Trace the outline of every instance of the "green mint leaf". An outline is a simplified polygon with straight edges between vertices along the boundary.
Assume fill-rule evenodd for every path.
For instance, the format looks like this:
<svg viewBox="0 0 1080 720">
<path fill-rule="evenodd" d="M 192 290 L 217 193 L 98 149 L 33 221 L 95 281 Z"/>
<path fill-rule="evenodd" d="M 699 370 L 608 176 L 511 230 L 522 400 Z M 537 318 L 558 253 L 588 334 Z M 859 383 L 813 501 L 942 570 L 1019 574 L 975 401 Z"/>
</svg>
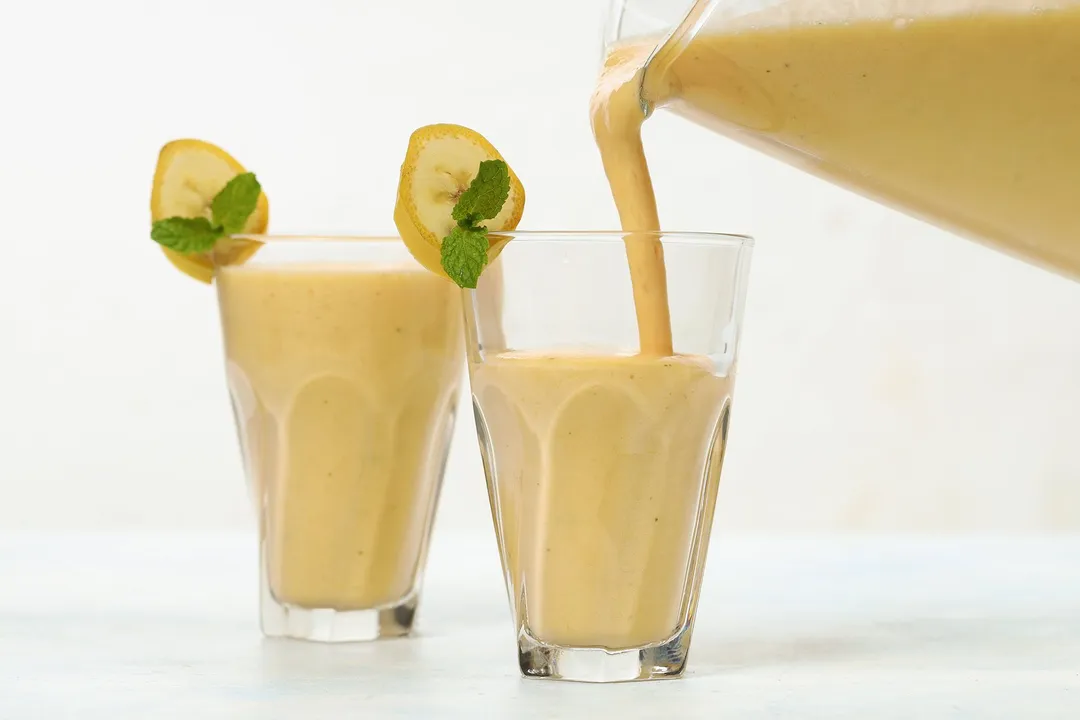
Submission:
<svg viewBox="0 0 1080 720">
<path fill-rule="evenodd" d="M 241 233 L 251 214 L 255 211 L 261 191 L 261 186 L 253 173 L 243 173 L 231 179 L 214 198 L 211 207 L 214 224 L 221 227 L 226 235 Z"/>
<path fill-rule="evenodd" d="M 489 245 L 486 228 L 465 228 L 458 226 L 443 240 L 441 248 L 441 263 L 449 278 L 463 288 L 475 289 L 479 277 L 487 263 L 487 253 Z"/>
<path fill-rule="evenodd" d="M 510 184 L 508 164 L 501 160 L 487 160 L 480 163 L 478 172 L 468 188 L 460 197 L 452 212 L 452 216 L 455 221 L 466 226 L 474 226 L 481 220 L 496 218 L 508 198 Z"/>
<path fill-rule="evenodd" d="M 220 227 L 215 227 L 204 217 L 194 218 L 172 217 L 153 223 L 151 238 L 163 246 L 184 254 L 206 252 L 212 249 L 217 240 L 221 238 L 224 234 Z"/>
</svg>

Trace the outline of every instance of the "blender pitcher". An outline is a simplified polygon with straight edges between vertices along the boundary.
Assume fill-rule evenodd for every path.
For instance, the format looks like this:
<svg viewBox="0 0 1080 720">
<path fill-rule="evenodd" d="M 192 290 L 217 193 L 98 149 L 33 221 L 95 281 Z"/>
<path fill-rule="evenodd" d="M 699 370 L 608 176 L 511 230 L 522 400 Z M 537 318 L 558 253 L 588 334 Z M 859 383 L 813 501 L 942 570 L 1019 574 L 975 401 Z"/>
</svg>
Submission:
<svg viewBox="0 0 1080 720">
<path fill-rule="evenodd" d="M 1080 0 L 1051 0 L 1034 5 L 1026 0 L 615 0 L 609 13 L 605 38 L 606 54 L 637 44 L 647 50 L 639 91 L 644 115 L 662 106 L 718 132 L 901 211 L 1074 279 L 1080 278 L 1080 207 L 1075 198 L 1080 182 L 1080 8 Z"/>
</svg>

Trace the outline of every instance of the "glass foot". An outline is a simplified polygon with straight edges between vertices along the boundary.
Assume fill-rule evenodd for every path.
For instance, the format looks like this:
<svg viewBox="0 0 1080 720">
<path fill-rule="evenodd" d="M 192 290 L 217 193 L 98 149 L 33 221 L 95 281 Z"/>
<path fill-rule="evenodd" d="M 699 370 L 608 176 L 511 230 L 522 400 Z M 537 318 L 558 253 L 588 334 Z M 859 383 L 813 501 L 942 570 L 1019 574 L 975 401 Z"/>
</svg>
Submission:
<svg viewBox="0 0 1080 720">
<path fill-rule="evenodd" d="M 582 648 L 557 646 L 544 643 L 531 636 L 526 630 L 520 631 L 518 639 L 519 668 L 523 676 L 539 678 L 592 683 L 625 682 L 679 677 L 684 672 L 689 646 L 690 630 L 685 628 L 672 638 L 661 644 L 621 650 L 609 650 L 602 648 Z"/>
<path fill-rule="evenodd" d="M 413 593 L 396 605 L 370 609 L 342 611 L 326 608 L 307 608 L 281 603 L 274 597 L 264 582 L 260 602 L 260 623 L 263 634 L 271 638 L 288 638 L 327 643 L 357 642 L 408 636 L 413 628 L 419 597 L 419 593 Z"/>
</svg>

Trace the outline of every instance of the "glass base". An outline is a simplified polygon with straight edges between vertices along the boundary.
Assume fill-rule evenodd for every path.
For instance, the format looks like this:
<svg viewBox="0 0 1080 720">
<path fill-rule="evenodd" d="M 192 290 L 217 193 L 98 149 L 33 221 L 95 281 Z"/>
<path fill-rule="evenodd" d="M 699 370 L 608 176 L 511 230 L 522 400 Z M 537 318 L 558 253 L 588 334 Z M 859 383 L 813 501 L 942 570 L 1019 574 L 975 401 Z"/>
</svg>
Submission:
<svg viewBox="0 0 1080 720">
<path fill-rule="evenodd" d="M 274 597 L 264 580 L 260 600 L 260 624 L 263 635 L 270 638 L 286 638 L 327 643 L 357 642 L 404 637 L 411 633 L 415 619 L 420 593 L 413 593 L 395 605 L 369 609 L 343 611 L 327 608 L 308 608 L 281 603 Z"/>
<path fill-rule="evenodd" d="M 637 681 L 680 677 L 685 669 L 689 647 L 690 629 L 686 627 L 665 643 L 621 650 L 568 647 L 546 644 L 533 637 L 525 630 L 519 631 L 518 644 L 519 667 L 523 676 L 528 677 L 591 683 L 607 683 Z"/>
</svg>

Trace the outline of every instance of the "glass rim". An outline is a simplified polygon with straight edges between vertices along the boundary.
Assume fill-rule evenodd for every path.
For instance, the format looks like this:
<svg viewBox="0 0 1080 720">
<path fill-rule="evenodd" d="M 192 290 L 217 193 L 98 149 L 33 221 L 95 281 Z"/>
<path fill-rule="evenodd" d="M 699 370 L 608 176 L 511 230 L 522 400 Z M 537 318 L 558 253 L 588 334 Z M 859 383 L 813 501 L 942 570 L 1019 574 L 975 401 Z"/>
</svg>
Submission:
<svg viewBox="0 0 1080 720">
<path fill-rule="evenodd" d="M 399 236 L 390 234 L 359 235 L 349 234 L 315 233 L 310 234 L 298 233 L 276 234 L 272 233 L 264 234 L 255 234 L 242 233 L 229 236 L 230 239 L 251 241 L 266 244 L 289 242 L 322 242 L 326 243 L 335 242 L 358 244 L 367 243 L 377 243 L 398 242 L 402 241 Z"/>
<path fill-rule="evenodd" d="M 752 246 L 756 243 L 752 236 L 743 234 L 702 231 L 634 231 L 610 230 L 563 230 L 555 231 L 531 230 L 525 231 L 513 230 L 511 231 L 491 231 L 489 235 L 497 237 L 509 237 L 515 240 L 535 241 L 550 240 L 548 241 L 605 240 L 623 242 L 628 235 L 641 236 L 666 242 L 676 242 L 682 244 L 698 244 L 714 246 Z"/>
<path fill-rule="evenodd" d="M 755 239 L 750 235 L 701 231 L 647 231 L 629 232 L 618 230 L 560 230 L 556 231 L 534 230 L 513 230 L 509 231 L 491 231 L 490 236 L 505 237 L 522 241 L 549 241 L 568 242 L 578 240 L 606 240 L 623 242 L 628 234 L 684 244 L 697 244 L 713 246 L 732 246 L 751 247 L 755 245 Z M 297 234 L 236 234 L 230 238 L 269 244 L 286 242 L 369 243 L 401 242 L 399 235 Z"/>
</svg>

